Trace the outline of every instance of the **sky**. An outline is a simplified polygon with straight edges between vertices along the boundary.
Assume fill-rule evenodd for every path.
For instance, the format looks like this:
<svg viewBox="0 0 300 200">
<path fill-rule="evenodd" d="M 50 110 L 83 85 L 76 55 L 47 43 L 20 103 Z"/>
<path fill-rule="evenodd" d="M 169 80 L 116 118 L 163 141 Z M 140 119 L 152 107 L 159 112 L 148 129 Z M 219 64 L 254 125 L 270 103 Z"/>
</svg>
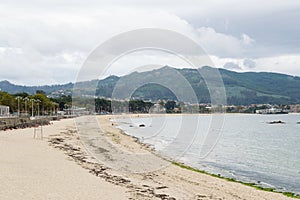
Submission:
<svg viewBox="0 0 300 200">
<path fill-rule="evenodd" d="M 274 0 L 270 1 L 246 0 L 229 0 L 225 1 L 207 0 L 188 0 L 184 1 L 172 0 L 125 0 L 115 0 L 107 1 L 89 0 L 85 1 L 73 0 L 47 0 L 43 1 L 33 0 L 0 0 L 0 80 L 7 80 L 15 84 L 28 85 L 60 84 L 76 81 L 79 72 L 89 55 L 100 45 L 114 36 L 125 32 L 143 28 L 157 28 L 175 31 L 192 39 L 203 49 L 212 61 L 215 67 L 233 70 L 238 72 L 253 71 L 258 72 L 262 71 L 283 73 L 295 76 L 300 76 L 300 0 Z M 111 66 L 110 74 L 123 75 L 148 64 L 163 65 L 178 67 L 187 67 L 178 59 L 164 53 L 141 52 L 121 58 Z"/>
</svg>

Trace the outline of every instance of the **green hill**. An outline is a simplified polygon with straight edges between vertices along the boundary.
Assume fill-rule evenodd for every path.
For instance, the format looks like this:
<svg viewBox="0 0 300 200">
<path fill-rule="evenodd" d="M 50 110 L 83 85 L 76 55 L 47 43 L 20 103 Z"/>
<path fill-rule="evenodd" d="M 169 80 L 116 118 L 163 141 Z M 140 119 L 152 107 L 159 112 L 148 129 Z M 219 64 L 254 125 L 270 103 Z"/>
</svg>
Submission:
<svg viewBox="0 0 300 200">
<path fill-rule="evenodd" d="M 206 85 L 205 80 L 201 75 L 214 70 L 212 67 L 203 67 L 199 69 L 177 69 L 166 66 L 162 68 L 150 71 L 142 72 L 135 72 L 122 77 L 112 76 L 102 80 L 95 80 L 76 83 L 77 88 L 80 88 L 81 94 L 105 97 L 110 98 L 114 92 L 118 90 L 119 98 L 128 96 L 127 91 L 132 91 L 131 97 L 155 101 L 159 99 L 168 99 L 177 100 L 175 93 L 179 96 L 184 94 L 182 91 L 192 87 L 200 103 L 209 103 L 210 99 L 209 92 Z M 255 104 L 263 104 L 267 103 L 274 104 L 291 104 L 300 103 L 300 77 L 276 73 L 262 72 L 250 72 L 240 73 L 223 69 L 219 69 L 225 88 L 228 104 L 242 105 Z M 14 85 L 6 81 L 0 81 L 0 89 L 9 93 L 26 92 L 31 94 L 38 90 L 43 90 L 48 94 L 60 90 L 71 90 L 75 84 L 71 83 L 63 85 L 41 86 L 30 86 L 32 87 Z M 186 87 L 179 83 L 180 76 L 187 81 Z M 158 83 L 164 83 L 170 86 L 163 86 Z M 134 86 L 140 83 L 141 85 Z"/>
<path fill-rule="evenodd" d="M 239 73 L 223 69 L 219 69 L 225 88 L 228 104 L 244 105 L 253 104 L 263 104 L 267 103 L 274 104 L 289 104 L 300 103 L 300 77 L 292 76 L 283 74 L 263 72 L 258 73 L 254 72 Z M 198 70 L 196 69 L 175 69 L 178 72 L 187 80 L 195 92 L 200 103 L 201 102 L 206 103 L 210 102 L 209 92 L 205 83 L 205 79 L 200 74 L 204 74 L 203 70 L 213 70 L 209 67 L 204 67 Z M 122 80 L 122 83 L 127 87 L 131 85 L 133 80 L 145 79 L 154 80 L 165 78 L 164 82 L 170 82 L 176 86 L 178 80 L 171 75 L 174 71 L 175 68 L 165 67 L 160 69 L 141 73 L 136 72 L 128 75 L 116 81 Z M 149 83 L 140 87 L 131 95 L 136 98 L 156 100 L 161 99 L 177 99 L 174 92 L 160 85 Z M 112 84 L 107 88 L 101 86 L 101 90 L 98 90 L 98 95 L 103 94 L 103 91 L 108 91 L 116 86 Z M 179 89 L 183 86 L 179 86 L 177 88 Z"/>
</svg>

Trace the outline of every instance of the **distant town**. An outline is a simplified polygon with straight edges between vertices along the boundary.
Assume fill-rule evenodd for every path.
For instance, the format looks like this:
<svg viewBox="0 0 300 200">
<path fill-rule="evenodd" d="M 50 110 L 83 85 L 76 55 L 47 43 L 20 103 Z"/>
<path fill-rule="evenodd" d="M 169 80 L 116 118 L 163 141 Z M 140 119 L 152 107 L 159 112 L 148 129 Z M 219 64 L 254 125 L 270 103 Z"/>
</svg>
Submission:
<svg viewBox="0 0 300 200">
<path fill-rule="evenodd" d="M 102 97 L 94 97 L 93 105 L 87 105 L 87 97 L 83 98 L 78 101 L 76 99 L 74 104 L 70 91 L 59 90 L 48 95 L 43 91 L 37 90 L 35 95 L 30 95 L 26 93 L 9 94 L 9 93 L 0 91 L 0 116 L 3 117 L 23 116 L 35 117 L 59 115 L 99 114 L 129 113 L 213 113 L 217 112 L 236 113 L 270 114 L 275 114 L 300 113 L 300 104 L 281 105 L 275 104 L 261 104 L 239 105 L 212 105 L 208 103 L 191 104 L 186 102 L 181 102 L 169 99 L 165 99 L 154 101 L 136 98 L 123 100 L 121 99 L 114 99 Z"/>
</svg>

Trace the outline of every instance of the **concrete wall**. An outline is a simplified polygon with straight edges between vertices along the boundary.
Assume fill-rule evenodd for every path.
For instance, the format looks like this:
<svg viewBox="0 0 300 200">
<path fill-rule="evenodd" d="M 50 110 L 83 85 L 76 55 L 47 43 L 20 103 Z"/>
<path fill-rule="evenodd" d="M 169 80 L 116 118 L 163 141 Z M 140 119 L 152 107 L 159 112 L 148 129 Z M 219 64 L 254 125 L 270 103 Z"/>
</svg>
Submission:
<svg viewBox="0 0 300 200">
<path fill-rule="evenodd" d="M 44 118 L 32 120 L 31 121 L 29 117 L 19 117 L 21 118 L 16 117 L 14 118 L 0 118 L 0 130 L 12 129 L 17 128 L 23 128 L 36 126 L 41 125 L 47 125 L 49 124 L 51 119 L 49 118 Z"/>
</svg>

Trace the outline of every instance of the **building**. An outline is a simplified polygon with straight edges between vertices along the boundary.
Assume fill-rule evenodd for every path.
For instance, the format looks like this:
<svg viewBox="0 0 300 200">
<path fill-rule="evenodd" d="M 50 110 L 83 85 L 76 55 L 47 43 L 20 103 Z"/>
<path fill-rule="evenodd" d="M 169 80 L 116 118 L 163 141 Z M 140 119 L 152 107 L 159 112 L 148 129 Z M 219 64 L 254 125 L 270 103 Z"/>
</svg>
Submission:
<svg viewBox="0 0 300 200">
<path fill-rule="evenodd" d="M 165 113 L 166 111 L 166 109 L 161 105 L 157 103 L 152 106 L 154 107 L 151 107 L 149 111 L 151 112 L 149 113 Z"/>
<path fill-rule="evenodd" d="M 300 104 L 296 104 L 294 105 L 290 105 L 290 110 L 291 112 L 300 113 Z"/>
<path fill-rule="evenodd" d="M 70 106 L 72 107 L 63 110 L 64 112 L 64 114 L 69 115 L 74 115 L 78 116 L 83 115 L 88 115 L 89 113 L 86 108 L 77 107 L 75 106 Z"/>
<path fill-rule="evenodd" d="M 0 117 L 5 117 L 9 116 L 9 106 L 4 106 L 0 105 Z"/>
<path fill-rule="evenodd" d="M 286 114 L 289 112 L 286 110 L 277 108 L 271 107 L 273 108 L 265 109 L 256 110 L 256 114 Z"/>
</svg>

